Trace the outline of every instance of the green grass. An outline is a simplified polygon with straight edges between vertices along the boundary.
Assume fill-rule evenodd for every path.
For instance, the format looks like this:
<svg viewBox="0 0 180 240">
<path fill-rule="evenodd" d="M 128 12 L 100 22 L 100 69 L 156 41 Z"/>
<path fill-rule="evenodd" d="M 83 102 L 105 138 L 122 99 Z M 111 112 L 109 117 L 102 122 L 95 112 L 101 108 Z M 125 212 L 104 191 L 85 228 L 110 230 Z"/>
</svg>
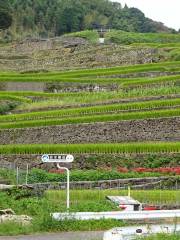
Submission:
<svg viewBox="0 0 180 240">
<path fill-rule="evenodd" d="M 179 240 L 180 238 L 180 234 L 156 234 L 158 235 L 154 235 L 147 237 L 141 238 L 141 240 Z M 136 239 L 139 240 L 139 238 Z"/>
<path fill-rule="evenodd" d="M 180 84 L 180 75 L 175 75 L 177 76 L 170 76 L 154 78 L 144 79 L 136 79 L 138 80 L 134 79 L 133 81 L 131 80 L 126 80 L 122 82 L 122 86 L 125 87 L 144 86 L 143 85 L 161 84 L 162 84 L 179 82 Z"/>
<path fill-rule="evenodd" d="M 0 225 L 0 236 L 11 235 L 16 235 L 23 234 L 23 235 L 42 232 L 52 232 L 63 231 L 61 232 L 76 231 L 105 230 L 112 227 L 123 226 L 126 224 L 121 221 L 113 220 L 102 220 L 98 221 L 94 220 L 86 221 L 76 221 L 72 220 L 56 221 L 51 218 L 50 214 L 53 212 L 62 212 L 66 211 L 65 204 L 61 205 L 57 202 L 53 202 L 49 200 L 46 196 L 41 198 L 39 197 L 23 197 L 26 192 L 20 191 L 15 189 L 8 194 L 0 192 L 0 205 L 1 209 L 5 209 L 10 208 L 14 210 L 18 214 L 28 215 L 33 217 L 32 224 L 27 226 L 22 226 L 22 224 L 18 224 L 13 222 L 8 222 Z M 74 211 L 79 211 L 88 209 L 91 211 L 94 209 L 98 211 L 102 211 L 117 210 L 117 207 L 112 204 L 108 202 L 105 199 L 98 203 L 93 202 L 89 205 L 90 202 L 78 204 L 80 205 L 76 205 L 71 209 Z M 16 199 L 17 196 L 21 196 L 21 198 L 17 200 Z"/>
<path fill-rule="evenodd" d="M 174 61 L 170 62 L 166 62 L 154 63 L 142 64 L 127 66 L 120 66 L 107 68 L 89 69 L 80 70 L 66 71 L 57 72 L 41 73 L 36 73 L 32 74 L 28 73 L 27 74 L 13 73 L 3 73 L 3 71 L 0 75 L 0 79 L 11 80 L 16 79 L 16 81 L 20 81 L 21 77 L 23 79 L 27 79 L 32 81 L 36 81 L 36 79 L 40 79 L 43 80 L 43 78 L 47 79 L 52 77 L 56 79 L 61 78 L 73 78 L 86 77 L 103 76 L 120 74 L 133 73 L 143 72 L 160 71 L 164 72 L 169 71 L 179 71 L 180 67 L 180 61 Z"/>
<path fill-rule="evenodd" d="M 1 209 L 11 208 L 18 214 L 28 215 L 34 217 L 31 226 L 23 226 L 20 224 L 9 222 L 0 225 L 0 235 L 3 236 L 7 235 L 9 236 L 22 234 L 24 235 L 43 232 L 55 232 L 60 231 L 64 232 L 73 231 L 85 231 L 108 230 L 114 227 L 120 227 L 129 225 L 125 222 L 114 220 L 104 220 L 76 221 L 72 220 L 56 221 L 50 217 L 50 213 L 55 212 L 61 212 L 66 211 L 66 191 L 47 191 L 43 197 L 23 197 L 26 192 L 16 189 L 7 193 L 0 192 L 0 203 Z M 77 191 L 73 190 L 70 193 L 71 206 L 70 211 L 74 212 L 79 211 L 116 211 L 120 209 L 105 199 L 107 195 L 127 195 L 127 191 L 113 190 L 81 190 Z M 154 204 L 158 203 L 167 204 L 173 204 L 180 199 L 179 197 L 180 191 L 160 191 L 156 190 L 154 191 L 132 191 L 131 193 L 134 198 L 148 204 Z M 22 196 L 17 201 L 16 197 L 18 196 Z"/>
<path fill-rule="evenodd" d="M 10 96 L 18 95 L 19 96 L 26 96 L 24 97 L 30 96 L 35 97 L 39 95 L 39 97 L 41 101 L 24 104 L 20 105 L 17 109 L 23 111 L 37 111 L 37 109 L 52 108 L 50 107 L 57 108 L 65 106 L 73 106 L 85 104 L 107 104 L 107 102 L 118 101 L 124 99 L 129 99 L 133 100 L 133 98 L 138 98 L 140 102 L 142 97 L 144 97 L 165 96 L 169 97 L 172 95 L 179 94 L 180 92 L 180 87 L 176 86 L 160 86 L 159 88 L 155 87 L 144 89 L 143 88 L 139 89 L 133 89 L 125 91 L 119 90 L 121 91 L 115 92 L 106 92 L 92 93 L 88 92 L 74 93 L 51 94 L 45 93 L 31 92 L 25 93 L 26 92 L 21 93 L 19 92 L 9 92 Z"/>
<path fill-rule="evenodd" d="M 175 43 L 179 43 L 180 41 L 180 34 L 176 34 L 160 33 L 136 33 L 113 30 L 112 31 L 107 33 L 105 37 L 106 37 L 106 39 L 114 43 L 121 44 L 143 43 L 148 43 L 152 44 L 153 43 L 157 44 L 168 43 L 166 44 Z"/>
<path fill-rule="evenodd" d="M 159 48 L 172 49 L 176 49 L 180 48 L 180 42 L 175 42 L 177 43 L 173 42 L 175 43 L 132 43 L 131 46 L 134 47 L 146 47 Z"/>
<path fill-rule="evenodd" d="M 71 117 L 83 115 L 100 114 L 112 113 L 121 111 L 138 110 L 147 109 L 147 110 L 159 108 L 170 107 L 179 107 L 180 105 L 180 99 L 178 98 L 176 99 L 170 99 L 151 101 L 138 102 L 126 103 L 107 105 L 88 107 L 74 108 L 70 109 L 66 109 L 51 111 L 26 113 L 22 114 L 14 114 L 6 116 L 0 116 L 0 123 L 4 122 L 15 121 L 33 120 L 42 119 L 54 118 Z"/>
<path fill-rule="evenodd" d="M 167 190 L 131 190 L 131 196 L 135 199 L 143 203 L 148 204 L 174 204 L 179 203 L 180 199 L 180 192 L 179 190 L 175 191 Z M 72 205 L 75 204 L 75 205 L 79 203 L 80 204 L 84 202 L 100 202 L 107 198 L 105 197 L 108 196 L 127 196 L 129 191 L 125 190 L 86 190 L 82 189 L 84 190 L 71 190 L 70 193 L 70 197 Z M 59 202 L 61 204 L 65 204 L 66 200 L 66 195 L 65 191 L 55 191 L 51 190 L 53 191 L 47 191 L 46 194 L 47 199 L 51 201 Z"/>
<path fill-rule="evenodd" d="M 150 173 L 140 173 L 132 171 L 130 171 L 126 173 L 121 173 L 119 172 L 115 169 L 111 171 L 103 170 L 104 169 L 94 170 L 87 170 L 83 169 L 85 170 L 71 170 L 71 173 L 70 180 L 75 182 L 80 181 L 95 181 L 110 180 L 123 179 L 134 178 L 153 177 L 157 177 L 165 175 L 169 175 L 155 172 Z M 59 173 L 49 173 L 46 171 L 39 169 L 31 169 L 33 170 L 29 171 L 28 178 L 28 184 L 38 183 L 59 182 L 65 182 L 67 178 L 65 173 L 57 174 Z M 12 184 L 16 184 L 16 174 L 14 170 L 0 169 L 0 174 L 3 179 L 7 180 Z M 26 171 L 22 171 L 19 175 L 19 181 L 18 179 L 19 184 L 24 184 L 26 181 Z"/>
<path fill-rule="evenodd" d="M 24 82 L 28 82 L 32 81 L 36 82 L 38 81 L 55 83 L 53 82 L 60 82 L 63 84 L 71 84 L 73 87 L 73 83 L 75 87 L 78 84 L 90 84 L 97 84 L 105 86 L 105 85 L 109 85 L 116 84 L 120 87 L 128 87 L 148 85 L 155 84 L 163 84 L 180 82 L 180 75 L 174 75 L 172 76 L 165 76 L 150 78 L 100 78 L 96 78 L 96 76 L 93 78 L 62 78 L 57 76 L 51 77 L 43 77 L 31 78 L 27 77 L 21 78 L 23 77 L 16 78 L 18 77 L 13 78 L 9 78 L 3 77 L 0 78 L 0 81 L 7 81 Z"/>
<path fill-rule="evenodd" d="M 7 100 L 19 102 L 24 103 L 28 103 L 32 102 L 32 100 L 24 97 L 12 95 L 7 93 L 8 92 L 4 92 L 1 94 L 0 92 L 0 100 Z"/>
<path fill-rule="evenodd" d="M 18 144 L 8 145 L 0 145 L 0 154 L 36 154 L 53 153 L 62 152 L 60 153 L 83 154 L 130 154 L 132 153 L 139 154 L 143 153 L 148 154 L 153 153 L 151 154 L 162 153 L 180 153 L 180 142 L 145 142 L 143 143 L 126 143 L 98 144 L 27 144 L 22 144 L 16 145 Z"/>
<path fill-rule="evenodd" d="M 83 38 L 91 42 L 92 43 L 97 43 L 99 38 L 99 35 L 97 31 L 93 31 L 88 30 L 84 31 L 78 32 L 66 34 L 65 36 L 70 37 L 78 37 Z"/>
<path fill-rule="evenodd" d="M 46 126 L 64 125 L 71 124 L 95 123 L 100 122 L 121 121 L 130 120 L 151 119 L 170 117 L 179 117 L 180 115 L 180 107 L 175 109 L 157 110 L 149 111 L 135 112 L 131 112 L 112 114 L 111 113 L 102 115 L 95 115 L 76 117 L 53 118 L 52 119 L 32 120 L 30 120 L 15 122 L 0 123 L 0 129 L 21 128 L 35 127 Z"/>
</svg>

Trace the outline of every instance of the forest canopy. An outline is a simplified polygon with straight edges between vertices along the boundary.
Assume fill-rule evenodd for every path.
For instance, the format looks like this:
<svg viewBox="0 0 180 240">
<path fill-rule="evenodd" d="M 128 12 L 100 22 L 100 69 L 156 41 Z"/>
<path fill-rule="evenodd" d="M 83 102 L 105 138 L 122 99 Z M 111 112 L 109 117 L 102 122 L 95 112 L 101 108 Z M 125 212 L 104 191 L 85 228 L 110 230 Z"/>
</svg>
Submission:
<svg viewBox="0 0 180 240">
<path fill-rule="evenodd" d="M 0 30 L 4 30 L 9 28 L 10 27 L 12 23 L 11 8 L 8 0 L 4 1 L 5 0 L 0 0 Z"/>
<path fill-rule="evenodd" d="M 5 2 L 9 3 L 8 12 L 12 11 L 13 23 L 9 30 L 8 34 L 15 36 L 22 36 L 24 35 L 29 36 L 52 37 L 61 35 L 65 33 L 74 32 L 88 29 L 92 29 L 104 26 L 108 28 L 134 32 L 169 32 L 173 30 L 166 27 L 161 23 L 157 22 L 150 19 L 146 18 L 143 12 L 136 8 L 129 8 L 126 4 L 124 8 L 120 3 L 107 0 L 31 0 L 7 0 L 9 1 L 0 0 L 0 3 Z M 3 8 L 0 6 L 0 10 Z"/>
</svg>

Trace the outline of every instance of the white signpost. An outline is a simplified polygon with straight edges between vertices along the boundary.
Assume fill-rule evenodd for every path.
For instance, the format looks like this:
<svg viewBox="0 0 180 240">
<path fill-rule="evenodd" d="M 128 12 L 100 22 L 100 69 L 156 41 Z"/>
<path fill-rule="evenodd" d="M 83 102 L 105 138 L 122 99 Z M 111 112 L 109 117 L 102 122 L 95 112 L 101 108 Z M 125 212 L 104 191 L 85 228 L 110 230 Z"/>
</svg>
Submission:
<svg viewBox="0 0 180 240">
<path fill-rule="evenodd" d="M 66 154 L 46 154 L 41 157 L 43 163 L 55 163 L 57 164 L 57 168 L 63 170 L 65 170 L 67 173 L 67 210 L 69 209 L 70 205 L 70 196 L 69 192 L 70 186 L 70 173 L 69 169 L 65 167 L 61 167 L 60 164 L 61 163 L 72 163 L 74 161 L 74 157 L 72 155 Z"/>
</svg>

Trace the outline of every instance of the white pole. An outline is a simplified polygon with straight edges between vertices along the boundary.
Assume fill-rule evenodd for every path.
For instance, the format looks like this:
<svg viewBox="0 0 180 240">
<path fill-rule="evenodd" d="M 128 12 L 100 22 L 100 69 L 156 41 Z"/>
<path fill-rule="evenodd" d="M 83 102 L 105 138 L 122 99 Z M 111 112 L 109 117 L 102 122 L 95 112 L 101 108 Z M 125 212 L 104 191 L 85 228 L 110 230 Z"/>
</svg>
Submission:
<svg viewBox="0 0 180 240">
<path fill-rule="evenodd" d="M 29 165 L 27 163 L 26 174 L 26 186 L 28 183 L 28 179 L 29 169 Z"/>
<path fill-rule="evenodd" d="M 69 210 L 70 206 L 70 173 L 69 169 L 65 167 L 61 167 L 58 162 L 57 165 L 58 169 L 66 170 L 67 174 L 67 204 L 66 202 L 67 206 L 67 210 Z"/>
<path fill-rule="evenodd" d="M 18 186 L 19 182 L 19 167 L 17 167 L 16 170 L 16 183 Z"/>
</svg>

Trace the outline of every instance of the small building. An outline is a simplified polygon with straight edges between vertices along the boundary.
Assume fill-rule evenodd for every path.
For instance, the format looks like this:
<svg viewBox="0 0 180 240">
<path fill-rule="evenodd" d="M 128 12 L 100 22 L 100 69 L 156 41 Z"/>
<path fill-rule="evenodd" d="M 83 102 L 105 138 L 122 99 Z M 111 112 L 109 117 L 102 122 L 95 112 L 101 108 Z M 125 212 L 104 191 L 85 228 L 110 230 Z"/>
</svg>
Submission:
<svg viewBox="0 0 180 240">
<path fill-rule="evenodd" d="M 129 196 L 107 196 L 106 198 L 114 203 L 120 207 L 118 208 L 120 208 L 126 211 L 142 211 L 142 203 L 141 203 L 138 201 L 134 199 Z"/>
</svg>

